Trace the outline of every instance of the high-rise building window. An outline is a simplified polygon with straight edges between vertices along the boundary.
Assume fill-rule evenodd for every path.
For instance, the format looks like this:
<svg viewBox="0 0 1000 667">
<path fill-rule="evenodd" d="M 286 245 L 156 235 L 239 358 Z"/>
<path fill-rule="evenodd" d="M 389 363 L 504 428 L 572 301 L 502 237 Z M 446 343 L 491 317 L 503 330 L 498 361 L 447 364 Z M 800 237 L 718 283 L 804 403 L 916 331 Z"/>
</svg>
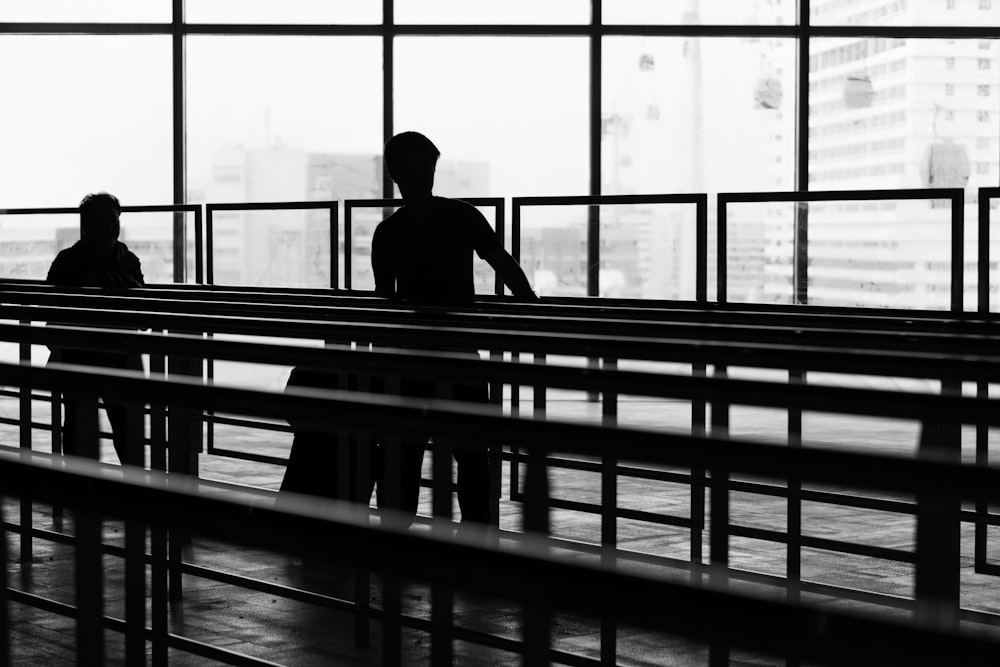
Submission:
<svg viewBox="0 0 1000 667">
<path fill-rule="evenodd" d="M 988 110 L 978 110 L 977 113 L 977 120 L 984 123 L 989 122 L 991 114 Z"/>
<path fill-rule="evenodd" d="M 946 83 L 945 86 L 945 94 L 949 96 L 953 96 L 955 91 L 954 86 L 954 84 L 950 83 Z"/>
<path fill-rule="evenodd" d="M 991 0 L 980 0 L 979 4 L 979 8 L 982 10 L 987 10 L 991 9 L 992 5 L 992 4 Z"/>
<path fill-rule="evenodd" d="M 946 8 L 950 10 L 952 10 L 956 8 L 956 0 L 947 0 L 946 4 Z"/>
<path fill-rule="evenodd" d="M 991 93 L 989 85 L 978 85 L 978 92 L 979 96 L 989 96 Z"/>
<path fill-rule="evenodd" d="M 987 70 L 991 69 L 991 63 L 989 59 L 981 58 L 978 61 L 978 70 Z"/>
<path fill-rule="evenodd" d="M 946 57 L 945 60 L 945 68 L 951 70 L 955 68 L 955 58 L 953 57 Z"/>
</svg>

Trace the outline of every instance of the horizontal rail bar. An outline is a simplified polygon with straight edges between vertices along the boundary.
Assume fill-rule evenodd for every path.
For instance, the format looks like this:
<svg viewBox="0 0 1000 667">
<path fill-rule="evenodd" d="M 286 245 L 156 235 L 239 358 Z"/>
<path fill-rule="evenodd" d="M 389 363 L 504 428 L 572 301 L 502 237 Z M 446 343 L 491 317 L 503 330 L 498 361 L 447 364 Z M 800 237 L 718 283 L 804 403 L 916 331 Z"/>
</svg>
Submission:
<svg viewBox="0 0 1000 667">
<path fill-rule="evenodd" d="M 146 522 L 153 515 L 159 523 L 222 539 L 286 550 L 309 550 L 316 547 L 314 534 L 335 536 L 345 559 L 381 572 L 398 573 L 531 604 L 538 604 L 710 640 L 723 636 L 736 644 L 783 654 L 790 650 L 806 658 L 837 662 L 849 659 L 854 664 L 884 664 L 888 660 L 902 660 L 908 664 L 941 664 L 950 660 L 969 665 L 991 664 L 1000 650 L 1000 640 L 962 630 L 947 629 L 935 620 L 900 620 L 859 615 L 720 589 L 711 583 L 697 586 L 630 571 L 553 558 L 544 543 L 527 537 L 515 539 L 512 546 L 489 549 L 461 539 L 445 540 L 430 534 L 413 534 L 387 520 L 375 531 L 364 517 L 336 503 L 302 503 L 292 512 L 185 492 L 181 480 L 152 475 L 141 485 L 117 479 L 120 473 L 81 461 L 69 471 L 54 467 L 40 458 L 0 456 L 0 483 L 7 494 L 31 493 L 36 498 Z M 463 562 L 469 567 L 453 568 L 453 562 Z"/>
</svg>

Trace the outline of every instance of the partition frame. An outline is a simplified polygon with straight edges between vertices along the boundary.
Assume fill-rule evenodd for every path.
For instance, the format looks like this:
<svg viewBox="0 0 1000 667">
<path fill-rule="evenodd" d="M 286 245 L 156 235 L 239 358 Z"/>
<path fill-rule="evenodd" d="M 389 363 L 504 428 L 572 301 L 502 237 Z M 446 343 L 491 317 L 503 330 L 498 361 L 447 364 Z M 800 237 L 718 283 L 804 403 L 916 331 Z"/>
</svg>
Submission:
<svg viewBox="0 0 1000 667">
<path fill-rule="evenodd" d="M 764 192 L 722 193 L 717 194 L 717 302 L 727 304 L 727 243 L 728 205 L 734 203 L 773 203 L 782 202 L 797 203 L 848 201 L 915 200 L 948 199 L 951 205 L 950 225 L 951 237 L 951 272 L 950 311 L 961 313 L 964 309 L 963 285 L 964 277 L 964 188 L 929 188 L 920 189 L 839 190 L 790 192 L 786 191 Z M 800 260 L 797 245 L 792 265 L 797 265 Z M 807 296 L 807 286 L 803 286 L 802 296 Z M 799 290 L 796 286 L 794 293 L 799 297 Z"/>
<path fill-rule="evenodd" d="M 344 289 L 352 290 L 351 274 L 353 263 L 350 250 L 352 246 L 352 228 L 353 210 L 360 208 L 381 208 L 386 209 L 403 207 L 405 201 L 400 198 L 383 198 L 379 199 L 344 199 Z M 494 231 L 500 240 L 501 246 L 505 245 L 505 216 L 506 204 L 503 197 L 458 197 L 458 199 L 476 207 L 493 207 L 495 211 L 495 220 Z M 497 274 L 494 288 L 497 295 L 503 295 L 503 284 L 501 278 Z M 389 215 L 386 210 L 385 217 Z"/>
<path fill-rule="evenodd" d="M 233 203 L 205 203 L 205 234 L 206 242 L 205 261 L 206 283 L 214 286 L 214 237 L 213 216 L 216 211 L 267 211 L 290 210 L 309 210 L 324 209 L 329 212 L 330 260 L 330 288 L 337 289 L 339 285 L 339 260 L 338 255 L 339 229 L 338 200 L 325 200 L 321 201 L 296 201 Z"/>
<path fill-rule="evenodd" d="M 513 197 L 511 201 L 512 221 L 512 242 L 511 253 L 515 260 L 520 260 L 521 208 L 532 206 L 588 206 L 587 245 L 588 251 L 587 296 L 599 296 L 598 265 L 592 265 L 594 239 L 592 235 L 594 220 L 600 221 L 593 211 L 601 206 L 614 205 L 639 205 L 694 204 L 696 208 L 696 253 L 695 300 L 698 304 L 707 302 L 707 267 L 708 249 L 707 234 L 708 226 L 707 195 L 703 193 L 681 193 L 673 194 L 599 195 L 575 196 L 547 196 Z"/>
</svg>

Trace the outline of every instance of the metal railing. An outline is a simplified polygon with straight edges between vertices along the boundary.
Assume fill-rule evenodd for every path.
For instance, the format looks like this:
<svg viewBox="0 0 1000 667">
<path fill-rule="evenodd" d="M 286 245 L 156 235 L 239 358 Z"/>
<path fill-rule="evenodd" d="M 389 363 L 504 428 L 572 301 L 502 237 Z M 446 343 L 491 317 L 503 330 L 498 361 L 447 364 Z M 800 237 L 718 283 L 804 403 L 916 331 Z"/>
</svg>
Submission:
<svg viewBox="0 0 1000 667">
<path fill-rule="evenodd" d="M 535 411 L 544 416 L 544 387 L 565 387 L 603 392 L 605 420 L 614 424 L 618 394 L 665 396 L 713 403 L 712 431 L 725 432 L 730 404 L 769 405 L 798 410 L 806 409 L 918 419 L 934 416 L 985 425 L 993 424 L 991 402 L 968 398 L 907 393 L 869 392 L 841 388 L 670 376 L 607 370 L 596 373 L 582 369 L 536 368 L 479 360 L 451 360 L 439 356 L 400 358 L 392 352 L 351 353 L 346 351 L 293 348 L 285 350 L 272 346 L 135 334 L 61 331 L 56 328 L 3 328 L 2 336 L 26 343 L 70 343 L 137 352 L 173 353 L 182 357 L 211 357 L 263 362 L 285 363 L 392 374 L 412 373 L 425 377 L 485 378 L 491 381 L 517 383 L 539 388 Z M 995 357 L 923 355 L 829 349 L 769 345 L 754 347 L 719 345 L 707 349 L 685 350 L 691 343 L 675 343 L 674 359 L 713 358 L 722 363 L 738 357 L 743 365 L 767 364 L 776 367 L 815 368 L 872 374 L 903 375 L 960 379 L 997 378 L 999 369 Z M 690 520 L 619 510 L 611 482 L 599 507 L 574 501 L 555 503 L 560 508 L 599 512 L 611 523 L 623 516 L 691 529 L 692 556 L 699 559 L 703 519 L 697 508 L 703 507 L 703 475 L 668 473 L 661 478 L 691 484 L 692 516 Z M 733 526 L 733 534 L 787 543 L 790 552 L 797 553 L 801 547 L 819 546 L 908 562 L 910 557 L 900 550 L 870 549 L 827 540 L 803 539 L 798 531 L 789 529 L 787 538 L 777 532 Z M 794 500 L 816 500 L 911 513 L 909 503 L 844 497 L 830 492 L 798 491 Z M 755 482 L 733 482 L 738 490 L 781 496 L 790 492 Z M 996 523 L 993 515 L 963 513 L 963 518 L 982 527 Z M 560 460 L 554 462 L 579 469 L 602 470 L 602 465 Z M 633 466 L 620 467 L 614 463 L 612 481 L 619 474 L 644 473 Z M 614 545 L 613 533 L 605 532 L 603 542 Z M 520 454 L 512 460 L 522 464 L 526 459 Z M 619 346 L 626 347 L 628 339 L 620 339 Z"/>
<path fill-rule="evenodd" d="M 297 512 L 271 510 L 257 501 L 253 505 L 185 492 L 185 483 L 144 474 L 139 485 L 108 468 L 68 471 L 50 463 L 0 455 L 0 473 L 5 494 L 29 496 L 75 509 L 78 518 L 77 538 L 77 608 L 47 607 L 78 617 L 78 655 L 85 665 L 100 661 L 104 625 L 123 630 L 135 656 L 151 638 L 155 656 L 169 644 L 230 663 L 235 657 L 166 633 L 168 557 L 162 535 L 154 532 L 152 629 L 146 627 L 145 604 L 135 577 L 145 578 L 145 567 L 133 569 L 125 623 L 104 617 L 101 605 L 100 516 L 124 517 L 140 536 L 148 525 L 285 550 L 316 548 L 315 534 L 334 535 L 344 560 L 385 573 L 427 578 L 450 589 L 468 588 L 524 601 L 535 615 L 522 644 L 504 644 L 540 663 L 565 657 L 550 646 L 547 616 L 554 606 L 593 614 L 611 627 L 624 622 L 706 638 L 716 656 L 725 654 L 732 643 L 822 662 L 880 665 L 891 656 L 915 664 L 939 664 L 942 659 L 977 665 L 996 658 L 997 638 L 958 629 L 953 611 L 938 606 L 939 591 L 929 585 L 941 563 L 931 537 L 955 519 L 930 511 L 917 514 L 916 598 L 912 620 L 864 617 L 815 606 L 767 600 L 723 589 L 740 577 L 721 560 L 717 569 L 691 568 L 689 577 L 694 586 L 632 574 L 622 562 L 608 569 L 546 554 L 544 547 L 478 547 L 463 541 L 408 535 L 385 524 L 375 531 L 355 514 L 296 506 Z M 435 403 L 306 391 L 282 393 L 204 386 L 187 380 L 159 381 L 99 370 L 88 373 L 0 364 L 6 383 L 88 395 L 99 385 L 103 394 L 124 401 L 140 396 L 153 403 L 282 417 L 292 415 L 326 429 L 332 419 L 352 427 L 401 432 L 415 426 L 452 437 L 495 443 L 515 441 L 534 454 L 555 452 L 598 457 L 607 455 L 613 441 L 614 456 L 652 466 L 681 466 L 711 470 L 714 484 L 735 473 L 778 479 L 794 479 L 916 496 L 926 508 L 956 507 L 960 500 L 1000 501 L 1000 471 L 939 460 L 797 448 L 547 420 L 517 419 L 478 409 Z M 382 619 L 386 662 L 395 665 L 399 655 L 399 627 L 410 622 L 391 601 L 399 589 L 387 578 L 384 608 L 378 611 L 355 607 L 360 623 L 371 617 Z M 545 529 L 549 503 L 545 456 L 528 456 L 528 486 L 525 510 L 534 526 Z M 440 655 L 450 655 L 452 607 L 443 604 L 433 612 L 445 617 L 416 627 L 428 629 Z M 721 524 L 712 520 L 710 542 L 715 546 L 728 543 Z M 124 551 L 126 562 L 147 559 L 138 541 Z M 19 603 L 44 605 L 42 601 L 14 592 Z"/>
</svg>

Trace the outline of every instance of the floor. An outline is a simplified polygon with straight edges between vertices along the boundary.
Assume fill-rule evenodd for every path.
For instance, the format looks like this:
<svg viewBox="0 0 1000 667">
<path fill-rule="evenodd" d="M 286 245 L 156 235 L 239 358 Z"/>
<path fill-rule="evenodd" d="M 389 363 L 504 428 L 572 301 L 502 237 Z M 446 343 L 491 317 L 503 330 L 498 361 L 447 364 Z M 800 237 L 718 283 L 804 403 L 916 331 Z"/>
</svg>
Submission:
<svg viewBox="0 0 1000 667">
<path fill-rule="evenodd" d="M 372 648 L 355 648 L 352 617 L 316 605 L 186 574 L 183 600 L 171 607 L 169 623 L 173 633 L 276 663 L 290 665 L 381 664 L 379 623 L 372 623 Z M 334 597 L 351 593 L 351 578 L 293 557 L 196 539 L 186 552 L 185 561 Z M 803 533 L 897 549 L 912 549 L 914 542 L 913 516 L 808 502 L 803 507 Z M 905 563 L 804 548 L 802 579 L 895 596 L 912 595 L 913 568 Z M 73 620 L 16 603 L 10 606 L 13 664 L 74 664 Z M 917 425 L 893 421 L 808 415 L 805 428 L 807 444 L 869 448 L 902 453 L 915 449 Z M 14 539 L 9 546 L 11 586 L 67 603 L 73 601 L 71 547 L 36 539 L 31 561 L 17 562 Z M 632 628 L 618 628 L 619 665 L 707 665 L 707 650 L 698 643 Z M 618 531 L 619 547 L 631 553 L 682 560 L 691 558 L 688 530 L 621 518 Z M 619 506 L 678 516 L 690 516 L 689 488 L 675 483 L 623 478 L 619 486 Z M 521 635 L 520 609 L 502 601 L 460 595 L 456 600 L 458 625 L 514 639 Z M 972 528 L 963 529 L 962 606 L 997 616 L 998 624 L 990 630 L 1000 632 L 1000 580 L 972 570 Z M 276 490 L 283 468 L 205 454 L 201 459 L 201 477 Z M 732 538 L 731 561 L 734 568 L 781 577 L 785 574 L 785 548 L 762 539 Z M 756 494 L 733 493 L 731 515 L 734 525 L 785 530 L 785 500 Z M 228 448 L 279 456 L 286 453 L 291 439 L 287 433 L 219 426 L 214 439 Z M 557 617 L 553 632 L 555 649 L 593 658 L 599 656 L 599 629 L 585 618 Z M 671 428 L 687 419 L 686 405 L 636 400 L 622 404 L 621 422 L 656 428 Z M 773 410 L 734 409 L 732 432 L 747 437 L 782 440 L 785 430 L 784 417 Z M 594 502 L 601 492 L 597 473 L 554 469 L 551 479 L 555 498 Z M 561 510 L 552 513 L 553 535 L 595 545 L 601 527 L 597 515 Z M 455 641 L 455 665 L 520 665 L 520 658 L 511 652 Z M 599 420 L 599 408 L 579 396 L 550 396 L 549 414 L 576 420 Z M 119 558 L 105 557 L 106 613 L 121 618 L 123 569 Z M 404 664 L 428 664 L 431 646 L 425 633 L 406 629 L 403 636 Z M 410 583 L 403 588 L 403 610 L 424 617 L 429 611 L 429 590 Z M 506 487 L 501 504 L 501 529 L 520 530 L 521 504 L 510 499 Z M 119 634 L 106 632 L 108 664 L 124 664 L 123 641 Z M 783 664 L 766 656 L 734 652 L 731 665 Z M 172 649 L 169 662 L 176 665 L 203 665 L 216 663 Z M 35 527 L 57 528 L 49 508 L 35 507 Z M 108 521 L 104 538 L 112 544 L 122 540 L 122 526 Z M 1000 535 L 990 535 L 990 560 L 1000 564 Z M 2 445 L 16 443 L 15 427 L 1 426 Z M 0 401 L 0 416 L 16 416 L 16 403 Z M 377 606 L 382 590 L 374 577 L 369 595 Z M 48 450 L 47 433 L 36 433 L 37 448 Z M 661 560 L 650 565 L 669 573 L 671 560 Z M 14 505 L 4 506 L 7 520 L 17 520 Z M 965 457 L 971 457 L 972 439 L 966 437 Z M 1000 456 L 1000 443 L 992 442 L 993 457 Z M 105 446 L 105 459 L 115 460 L 110 446 Z M 429 495 L 425 493 L 423 511 L 429 510 Z M 43 407 L 35 419 L 46 421 Z"/>
</svg>

